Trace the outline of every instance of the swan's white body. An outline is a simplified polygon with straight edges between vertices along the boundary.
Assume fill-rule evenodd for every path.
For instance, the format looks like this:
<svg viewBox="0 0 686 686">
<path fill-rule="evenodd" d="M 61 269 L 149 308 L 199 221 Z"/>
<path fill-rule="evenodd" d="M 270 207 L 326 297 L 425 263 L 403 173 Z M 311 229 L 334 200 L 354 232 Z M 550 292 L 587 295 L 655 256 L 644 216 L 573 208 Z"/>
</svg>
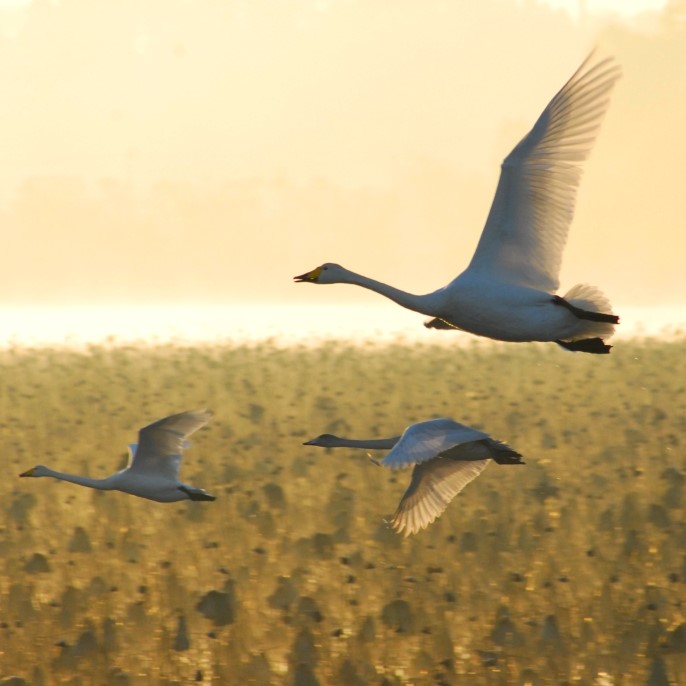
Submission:
<svg viewBox="0 0 686 686">
<path fill-rule="evenodd" d="M 410 484 L 403 496 L 390 522 L 394 530 L 407 536 L 427 527 L 443 512 L 454 497 L 483 471 L 492 459 L 502 464 L 523 464 L 520 454 L 485 433 L 445 418 L 417 423 L 408 427 L 401 436 L 384 439 L 351 439 L 324 434 L 304 444 L 325 447 L 346 447 L 370 449 L 390 449 L 390 452 L 378 463 L 392 469 L 414 466 Z"/>
<path fill-rule="evenodd" d="M 184 500 L 215 500 L 215 497 L 202 490 L 179 481 L 179 473 L 183 450 L 187 445 L 186 439 L 208 422 L 211 416 L 209 412 L 203 411 L 181 413 L 166 417 L 139 430 L 139 444 L 131 444 L 129 465 L 124 469 L 104 479 L 97 479 L 58 472 L 42 465 L 37 466 L 21 474 L 20 477 L 49 477 L 100 490 L 115 490 L 159 502 L 174 502 Z"/>
<path fill-rule="evenodd" d="M 554 341 L 570 349 L 591 352 L 610 352 L 602 339 L 611 336 L 619 319 L 610 313 L 610 303 L 597 288 L 585 285 L 574 286 L 563 298 L 553 295 L 558 289 L 562 254 L 573 215 L 577 189 L 581 174 L 580 163 L 588 156 L 609 102 L 609 95 L 620 74 L 620 68 L 609 58 L 594 64 L 589 57 L 547 106 L 532 129 L 504 160 L 494 200 L 477 248 L 467 269 L 443 289 L 424 295 L 414 295 L 350 271 L 336 264 L 327 263 L 295 279 L 299 281 L 323 284 L 349 283 L 375 291 L 404 307 L 436 318 L 427 325 L 437 328 L 456 328 L 490 338 L 507 341 Z"/>
</svg>

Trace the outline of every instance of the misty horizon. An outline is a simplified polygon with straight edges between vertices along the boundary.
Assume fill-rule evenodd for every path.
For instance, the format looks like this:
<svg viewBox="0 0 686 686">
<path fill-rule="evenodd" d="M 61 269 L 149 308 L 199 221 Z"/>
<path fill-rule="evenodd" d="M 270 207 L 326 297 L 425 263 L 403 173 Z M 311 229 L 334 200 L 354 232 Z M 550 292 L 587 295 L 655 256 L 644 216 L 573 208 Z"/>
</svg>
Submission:
<svg viewBox="0 0 686 686">
<path fill-rule="evenodd" d="M 268 342 L 281 346 L 296 344 L 315 345 L 332 340 L 369 344 L 405 343 L 461 347 L 475 345 L 502 345 L 492 340 L 457 331 L 448 332 L 429 329 L 423 326 L 426 317 L 387 303 L 369 302 L 300 304 L 284 303 L 180 304 L 136 305 L 128 304 L 0 307 L 3 326 L 0 332 L 0 348 L 53 346 L 75 348 L 93 345 L 183 345 L 246 344 Z M 655 339 L 663 342 L 683 339 L 686 334 L 686 305 L 633 307 L 620 304 L 614 309 L 620 315 L 620 323 L 612 340 L 612 344 L 631 339 Z"/>
</svg>

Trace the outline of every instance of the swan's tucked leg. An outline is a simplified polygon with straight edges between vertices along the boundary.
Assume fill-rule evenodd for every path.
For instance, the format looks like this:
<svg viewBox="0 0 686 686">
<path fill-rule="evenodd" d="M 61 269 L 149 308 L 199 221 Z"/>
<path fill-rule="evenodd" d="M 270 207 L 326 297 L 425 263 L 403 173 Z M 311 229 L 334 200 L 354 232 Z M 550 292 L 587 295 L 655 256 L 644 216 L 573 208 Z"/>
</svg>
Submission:
<svg viewBox="0 0 686 686">
<path fill-rule="evenodd" d="M 578 352 L 582 352 L 598 354 L 608 354 L 612 346 L 604 343 L 604 342 L 601 338 L 595 337 L 596 338 L 591 338 L 572 341 L 555 340 L 556 343 L 567 350 Z"/>
<path fill-rule="evenodd" d="M 183 492 L 188 496 L 190 500 L 195 501 L 212 501 L 216 500 L 216 497 L 200 489 L 193 489 L 183 486 L 178 486 L 179 490 Z"/>
<path fill-rule="evenodd" d="M 424 322 L 424 326 L 427 328 L 430 328 L 442 330 L 458 330 L 460 328 L 443 319 L 439 318 L 434 318 Z"/>
<path fill-rule="evenodd" d="M 552 297 L 552 302 L 556 305 L 562 306 L 567 309 L 579 319 L 617 324 L 619 323 L 619 317 L 616 315 L 585 310 L 575 306 L 563 298 L 557 295 Z"/>
</svg>

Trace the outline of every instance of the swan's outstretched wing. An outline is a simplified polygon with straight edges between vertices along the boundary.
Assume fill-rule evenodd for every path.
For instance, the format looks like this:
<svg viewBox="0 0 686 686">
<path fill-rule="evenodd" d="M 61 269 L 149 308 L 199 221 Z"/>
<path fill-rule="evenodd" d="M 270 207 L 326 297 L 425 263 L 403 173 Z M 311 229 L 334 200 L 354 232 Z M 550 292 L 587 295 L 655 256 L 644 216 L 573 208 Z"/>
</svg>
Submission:
<svg viewBox="0 0 686 686">
<path fill-rule="evenodd" d="M 446 418 L 442 418 L 417 423 L 407 428 L 397 443 L 381 462 L 385 466 L 391 468 L 401 468 L 425 462 L 433 459 L 440 455 L 457 447 L 488 439 L 488 435 L 475 429 L 468 427 Z M 456 456 L 452 459 L 476 459 L 469 449 L 461 458 Z M 480 454 L 478 458 L 484 458 L 486 454 Z"/>
<path fill-rule="evenodd" d="M 441 515 L 453 498 L 485 469 L 490 460 L 468 461 L 456 461 L 447 457 L 442 457 L 419 464 L 414 468 L 410 485 L 403 496 L 390 522 L 394 530 L 407 536 L 413 534 L 426 527 Z"/>
<path fill-rule="evenodd" d="M 562 254 L 573 215 L 577 189 L 581 174 L 580 163 L 588 156 L 609 102 L 610 93 L 622 70 L 610 57 L 594 64 L 591 54 L 549 103 L 528 135 L 524 137 L 503 162 L 498 186 L 484 230 L 468 271 L 478 270 L 489 278 L 553 292 L 557 290 Z"/>
<path fill-rule="evenodd" d="M 208 411 L 185 412 L 169 416 L 140 429 L 138 445 L 128 470 L 134 473 L 157 475 L 168 479 L 177 480 L 183 451 L 186 446 L 186 438 L 199 429 L 207 423 L 212 415 Z"/>
</svg>

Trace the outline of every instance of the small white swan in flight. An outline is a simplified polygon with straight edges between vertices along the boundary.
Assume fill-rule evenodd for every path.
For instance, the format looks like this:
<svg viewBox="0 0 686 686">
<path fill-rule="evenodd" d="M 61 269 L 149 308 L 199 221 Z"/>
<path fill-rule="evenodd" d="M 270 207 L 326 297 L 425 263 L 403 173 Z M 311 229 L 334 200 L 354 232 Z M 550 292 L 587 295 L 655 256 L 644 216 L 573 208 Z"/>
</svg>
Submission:
<svg viewBox="0 0 686 686">
<path fill-rule="evenodd" d="M 329 448 L 344 447 L 371 449 L 391 449 L 387 455 L 377 463 L 392 469 L 414 466 L 411 481 L 390 521 L 393 530 L 408 536 L 425 528 L 440 516 L 454 497 L 483 471 L 491 459 L 500 464 L 524 464 L 521 455 L 505 444 L 492 438 L 487 434 L 446 418 L 441 418 L 417 423 L 410 426 L 400 436 L 384 439 L 349 439 L 327 434 L 321 435 L 303 444 Z"/>
<path fill-rule="evenodd" d="M 577 284 L 563 296 L 557 295 L 562 254 L 573 215 L 582 162 L 588 156 L 608 105 L 611 91 L 622 71 L 611 57 L 594 63 L 591 55 L 552 99 L 531 130 L 504 160 L 493 203 L 475 253 L 467 269 L 445 287 L 424 295 L 414 295 L 350 271 L 337 264 L 327 263 L 295 278 L 297 282 L 325 284 L 348 283 L 372 290 L 411 310 L 434 317 L 426 325 L 432 328 L 459 329 L 490 338 L 507 341 L 554 341 L 566 349 L 591 353 L 608 353 L 611 347 L 602 340 L 610 337 L 620 319 L 613 314 L 608 300 L 596 287 Z M 444 250 L 445 246 L 436 241 L 436 250 Z"/>
<path fill-rule="evenodd" d="M 126 468 L 104 479 L 97 479 L 57 472 L 41 464 L 21 474 L 20 477 L 49 477 L 101 490 L 115 490 L 160 502 L 174 502 L 184 500 L 212 501 L 217 499 L 202 489 L 182 483 L 178 479 L 183 450 L 187 445 L 186 439 L 209 421 L 211 414 L 204 410 L 175 414 L 159 420 L 139 430 L 138 444 L 130 445 L 131 460 Z"/>
</svg>

